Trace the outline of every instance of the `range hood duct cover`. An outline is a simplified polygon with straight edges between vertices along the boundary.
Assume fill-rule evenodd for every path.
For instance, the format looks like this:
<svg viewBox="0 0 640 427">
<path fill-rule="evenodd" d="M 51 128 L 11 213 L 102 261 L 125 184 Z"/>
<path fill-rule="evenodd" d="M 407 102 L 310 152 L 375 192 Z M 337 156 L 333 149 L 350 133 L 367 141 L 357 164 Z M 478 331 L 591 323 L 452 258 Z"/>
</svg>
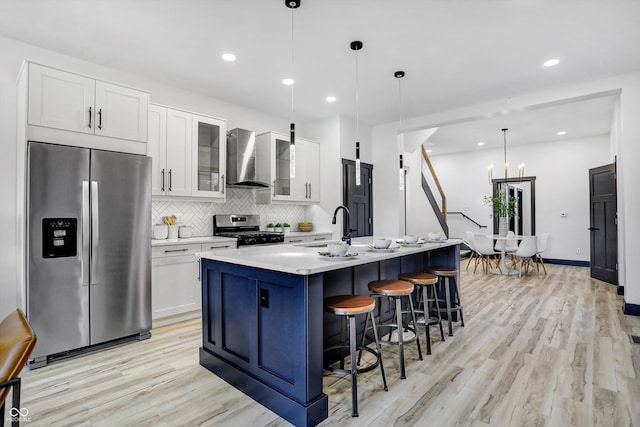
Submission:
<svg viewBox="0 0 640 427">
<path fill-rule="evenodd" d="M 255 132 L 243 129 L 237 128 L 227 132 L 227 187 L 252 189 L 263 188 L 270 188 L 269 184 L 262 182 L 256 180 L 256 145 Z"/>
</svg>

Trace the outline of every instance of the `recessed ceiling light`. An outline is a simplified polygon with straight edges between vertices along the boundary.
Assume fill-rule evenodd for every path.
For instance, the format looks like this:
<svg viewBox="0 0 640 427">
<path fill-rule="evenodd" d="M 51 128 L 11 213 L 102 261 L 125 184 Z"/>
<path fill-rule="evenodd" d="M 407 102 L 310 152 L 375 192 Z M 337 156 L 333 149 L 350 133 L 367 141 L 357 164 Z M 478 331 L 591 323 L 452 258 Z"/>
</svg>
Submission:
<svg viewBox="0 0 640 427">
<path fill-rule="evenodd" d="M 290 78 L 286 78 L 282 80 L 282 83 L 285 85 L 292 85 L 294 84 L 294 80 Z"/>
<path fill-rule="evenodd" d="M 485 142 L 477 142 L 477 145 L 480 146 L 481 146 L 485 145 Z"/>
<path fill-rule="evenodd" d="M 338 99 L 334 96 L 330 96 L 326 97 L 326 102 L 327 102 L 331 103 L 336 101 Z"/>
<path fill-rule="evenodd" d="M 222 55 L 222 59 L 228 62 L 232 62 L 236 60 L 236 56 L 234 54 L 230 53 L 225 53 Z"/>
<path fill-rule="evenodd" d="M 557 135 L 562 136 L 560 135 L 564 135 L 568 132 L 564 131 L 559 131 L 558 130 Z"/>
<path fill-rule="evenodd" d="M 559 59 L 552 59 L 545 61 L 543 65 L 546 67 L 551 67 L 556 65 L 560 62 Z"/>
</svg>

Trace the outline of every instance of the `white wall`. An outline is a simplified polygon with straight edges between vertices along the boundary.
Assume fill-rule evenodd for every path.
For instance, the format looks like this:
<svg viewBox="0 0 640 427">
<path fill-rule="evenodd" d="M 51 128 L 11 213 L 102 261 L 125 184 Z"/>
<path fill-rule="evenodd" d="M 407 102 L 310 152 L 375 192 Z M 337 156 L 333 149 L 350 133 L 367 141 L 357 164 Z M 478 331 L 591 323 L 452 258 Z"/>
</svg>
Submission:
<svg viewBox="0 0 640 427">
<path fill-rule="evenodd" d="M 239 127 L 254 130 L 258 133 L 271 130 L 287 133 L 289 125 L 288 120 L 183 90 L 140 76 L 80 60 L 9 39 L 0 37 L 0 150 L 0 172 L 4 185 L 0 186 L 0 221 L 6 225 L 0 228 L 0 317 L 3 317 L 19 304 L 16 287 L 18 270 L 16 257 L 17 241 L 15 230 L 16 218 L 16 121 L 16 109 L 17 97 L 16 80 L 23 60 L 29 60 L 54 67 L 129 86 L 151 91 L 151 101 L 191 111 L 227 119 L 228 129 Z M 306 133 L 304 127 L 300 126 L 299 136 L 308 137 L 320 143 L 324 142 Z"/>
<path fill-rule="evenodd" d="M 535 177 L 536 210 L 535 214 L 536 234 L 549 232 L 551 237 L 544 257 L 555 259 L 589 261 L 589 192 L 588 169 L 609 163 L 609 135 L 595 137 L 508 147 L 507 153 L 511 164 L 526 163 L 526 175 Z M 487 175 L 487 166 L 502 159 L 503 151 L 499 149 L 485 150 L 480 148 L 476 151 L 431 157 L 432 163 L 447 197 L 448 211 L 463 211 L 466 215 L 489 228 L 480 230 L 476 226 L 463 229 L 485 234 L 493 232 L 491 207 L 484 203 L 484 196 L 491 196 L 492 188 Z M 464 233 L 452 230 L 451 236 L 464 237 Z M 530 234 L 526 228 L 524 234 Z M 566 217 L 559 216 L 564 212 Z"/>
<path fill-rule="evenodd" d="M 625 287 L 625 303 L 640 306 L 640 281 L 636 280 L 631 264 L 627 259 L 640 251 L 640 222 L 635 220 L 640 203 L 640 193 L 636 184 L 640 182 L 640 169 L 635 165 L 636 159 L 640 158 L 640 121 L 636 118 L 640 117 L 640 72 L 627 74 L 555 89 L 520 95 L 505 99 L 437 113 L 405 120 L 401 130 L 397 122 L 380 125 L 373 128 L 373 156 L 377 169 L 377 181 L 378 185 L 374 186 L 374 200 L 384 198 L 401 200 L 399 190 L 393 183 L 396 172 L 395 163 L 384 161 L 399 154 L 397 147 L 389 143 L 400 130 L 407 131 L 435 127 L 448 122 L 470 118 L 482 117 L 494 114 L 507 114 L 512 111 L 519 111 L 534 106 L 601 93 L 621 92 L 620 113 L 621 128 L 618 143 L 599 163 L 603 164 L 612 161 L 611 154 L 618 156 L 618 213 L 619 237 L 619 280 L 621 285 Z M 387 234 L 392 234 L 400 223 L 400 210 L 391 203 L 374 205 L 374 226 L 378 230 L 385 229 Z M 486 163 L 482 161 L 483 177 L 486 173 Z M 527 174 L 531 173 L 527 163 Z"/>
</svg>

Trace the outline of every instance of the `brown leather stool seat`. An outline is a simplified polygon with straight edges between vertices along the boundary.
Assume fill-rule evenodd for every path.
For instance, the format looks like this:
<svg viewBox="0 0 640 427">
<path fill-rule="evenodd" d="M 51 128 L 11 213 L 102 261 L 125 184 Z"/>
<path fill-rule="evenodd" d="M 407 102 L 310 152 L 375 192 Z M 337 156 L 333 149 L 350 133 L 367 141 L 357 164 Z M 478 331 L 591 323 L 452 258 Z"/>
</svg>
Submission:
<svg viewBox="0 0 640 427">
<path fill-rule="evenodd" d="M 17 309 L 6 316 L 0 324 L 0 419 L 2 426 L 5 418 L 5 401 L 11 387 L 13 391 L 12 400 L 12 408 L 20 409 L 20 394 L 21 380 L 19 376 L 36 344 L 36 336 L 21 310 Z M 10 414 L 13 426 L 18 426 L 19 420 L 11 410 Z"/>
<path fill-rule="evenodd" d="M 436 275 L 429 273 L 414 272 L 412 273 L 401 273 L 398 279 L 409 282 L 422 289 L 418 296 L 418 303 L 415 312 L 423 314 L 425 331 L 427 343 L 427 355 L 431 355 L 431 349 L 430 326 L 439 325 L 441 336 L 441 340 L 445 341 L 440 312 L 437 308 L 437 294 L 436 285 L 439 279 Z M 420 307 L 422 303 L 422 310 Z"/>
<path fill-rule="evenodd" d="M 448 330 L 448 335 L 453 337 L 452 320 L 452 313 L 459 313 L 461 326 L 464 327 L 463 308 L 460 298 L 460 290 L 459 283 L 457 279 L 458 271 L 456 268 L 446 267 L 430 267 L 424 270 L 439 277 L 439 287 L 441 291 L 444 287 L 446 308 L 442 309 L 439 304 L 440 299 L 436 303 L 440 312 L 447 312 Z M 452 287 L 451 282 L 452 278 L 454 282 L 454 286 Z"/>
<path fill-rule="evenodd" d="M 368 287 L 372 293 L 371 296 L 380 300 L 381 307 L 380 312 L 381 319 L 378 325 L 380 329 L 389 328 L 388 340 L 378 339 L 379 345 L 393 345 L 399 347 L 400 369 L 401 379 L 405 379 L 406 375 L 404 359 L 404 344 L 415 341 L 417 345 L 419 359 L 422 360 L 422 356 L 418 334 L 415 329 L 415 325 L 417 325 L 414 308 L 411 296 L 414 289 L 414 284 L 400 280 L 380 280 L 369 282 Z M 394 311 L 395 323 L 393 317 L 383 324 L 382 317 L 384 313 L 383 303 L 385 298 L 390 298 L 392 305 L 395 300 L 395 307 Z M 403 321 L 402 298 L 407 297 L 409 310 L 412 320 L 412 326 Z M 413 333 L 413 337 L 406 339 L 402 336 L 405 329 Z M 392 336 L 395 329 L 398 337 L 396 342 L 392 340 Z M 366 328 L 361 342 L 364 343 L 369 328 Z M 367 313 L 367 317 L 371 314 Z"/>
<path fill-rule="evenodd" d="M 382 375 L 384 390 L 388 391 L 374 317 L 371 315 L 371 323 L 375 338 L 376 351 L 363 345 L 356 345 L 357 330 L 354 316 L 367 313 L 367 320 L 372 313 L 375 307 L 375 300 L 371 297 L 359 295 L 338 295 L 323 299 L 324 307 L 326 312 L 341 316 L 349 321 L 349 345 L 344 342 L 324 348 L 325 352 L 338 349 L 349 348 L 350 354 L 350 370 L 344 369 L 344 359 L 340 359 L 340 368 L 335 368 L 327 366 L 324 369 L 334 373 L 347 375 L 351 375 L 352 383 L 352 416 L 357 418 L 358 414 L 357 389 L 357 374 L 369 371 L 379 366 Z M 358 368 L 360 357 L 356 358 L 356 353 L 359 349 L 360 353 L 365 350 L 375 356 L 376 361 L 367 366 L 362 368 Z"/>
</svg>

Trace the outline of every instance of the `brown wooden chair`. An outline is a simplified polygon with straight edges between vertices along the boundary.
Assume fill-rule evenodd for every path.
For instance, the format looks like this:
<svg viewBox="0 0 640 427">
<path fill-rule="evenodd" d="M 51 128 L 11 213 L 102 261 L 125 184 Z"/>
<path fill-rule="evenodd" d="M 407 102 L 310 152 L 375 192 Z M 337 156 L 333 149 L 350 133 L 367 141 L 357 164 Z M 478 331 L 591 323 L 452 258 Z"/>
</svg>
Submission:
<svg viewBox="0 0 640 427">
<path fill-rule="evenodd" d="M 4 426 L 5 414 L 5 401 L 11 387 L 13 392 L 10 412 L 11 426 L 18 426 L 23 411 L 20 405 L 20 392 L 21 380 L 19 376 L 36 344 L 36 336 L 21 310 L 17 309 L 4 318 L 0 325 L 0 404 L 0 427 Z"/>
</svg>

